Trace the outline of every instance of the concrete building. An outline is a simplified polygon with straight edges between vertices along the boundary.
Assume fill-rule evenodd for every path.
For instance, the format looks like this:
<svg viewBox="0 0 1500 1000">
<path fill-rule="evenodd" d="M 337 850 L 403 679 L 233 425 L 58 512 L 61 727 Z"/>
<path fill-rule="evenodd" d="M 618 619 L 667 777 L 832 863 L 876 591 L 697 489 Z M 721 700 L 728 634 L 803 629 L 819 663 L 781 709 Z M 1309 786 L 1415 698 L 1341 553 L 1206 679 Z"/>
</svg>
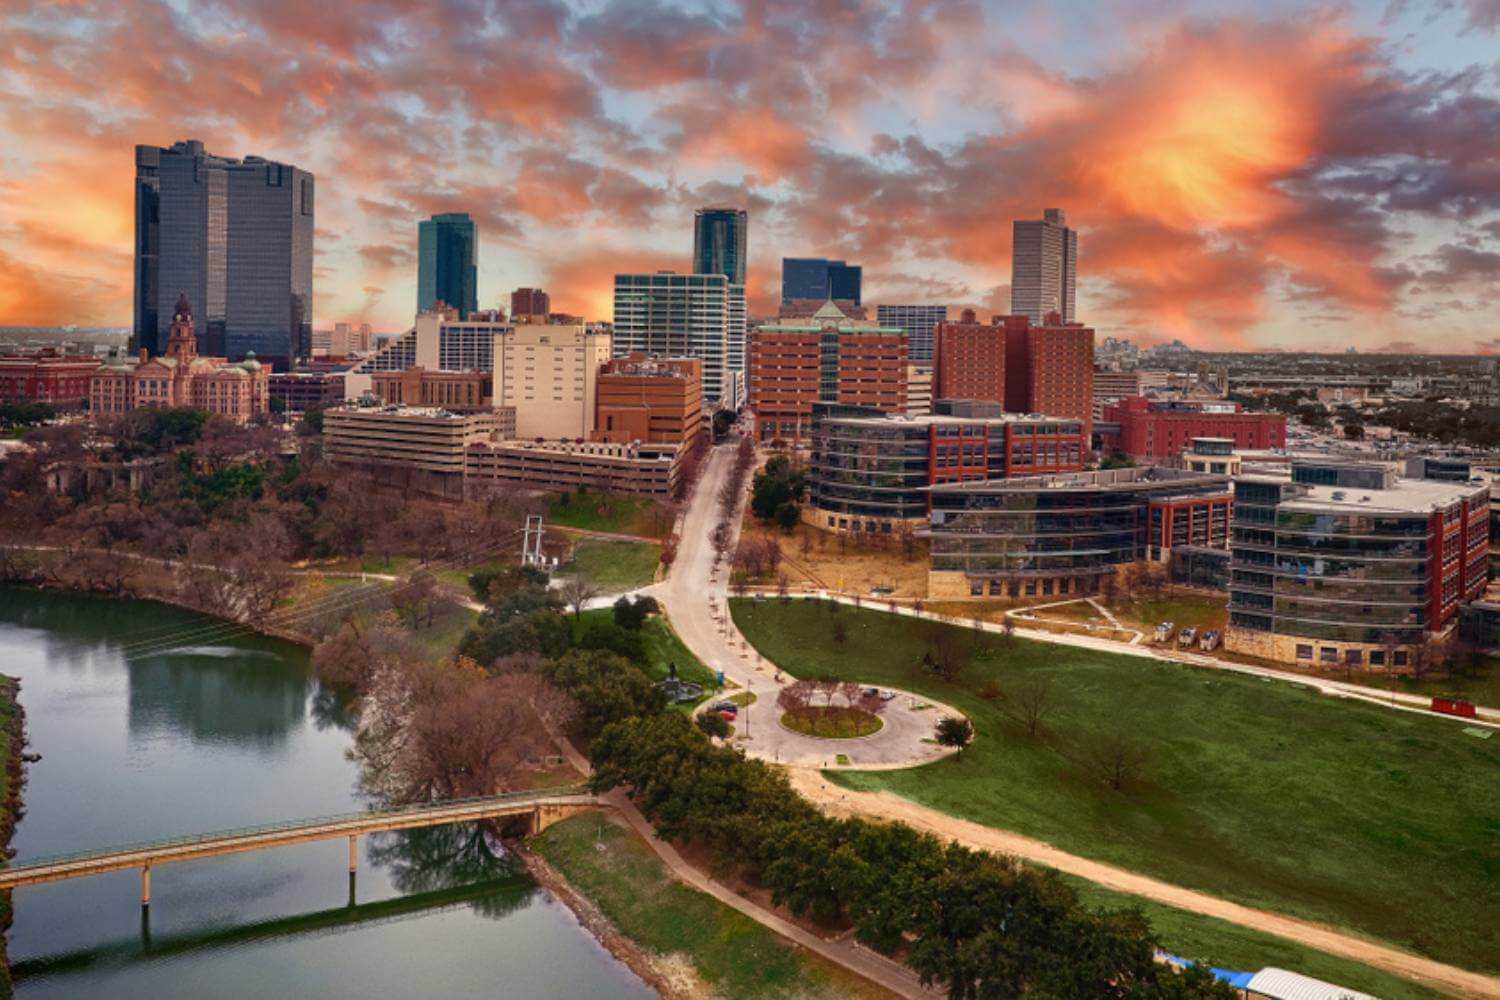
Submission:
<svg viewBox="0 0 1500 1000">
<path fill-rule="evenodd" d="M 316 409 L 320 410 L 339 405 L 344 401 L 344 373 L 340 371 L 321 371 L 296 370 L 287 372 L 272 372 L 269 377 L 268 388 L 272 409 L 287 413 L 304 413 Z"/>
<path fill-rule="evenodd" d="M 460 414 L 437 408 L 390 406 L 342 406 L 325 411 L 323 421 L 323 455 L 333 463 L 358 467 L 385 482 L 437 497 L 460 498 L 465 495 L 466 453 L 470 446 L 490 443 L 501 431 L 501 416 L 489 411 Z"/>
<path fill-rule="evenodd" d="M 495 337 L 492 373 L 492 397 L 495 406 L 515 408 L 518 436 L 522 438 L 585 439 L 593 431 L 599 369 L 612 355 L 612 337 L 607 331 L 582 323 L 520 324 Z"/>
<path fill-rule="evenodd" d="M 1093 378 L 1093 415 L 1096 422 L 1103 418 L 1103 407 L 1124 398 L 1143 395 L 1141 374 L 1138 370 L 1124 371 L 1103 370 L 1096 367 Z"/>
<path fill-rule="evenodd" d="M 418 366 L 430 371 L 472 371 L 491 372 L 495 369 L 496 343 L 512 330 L 512 325 L 497 312 L 478 312 L 463 320 L 459 319 L 455 309 L 449 307 L 418 314 L 412 328 L 389 341 L 373 355 L 358 362 L 347 373 L 344 398 L 352 401 L 374 392 L 373 375 L 378 372 L 399 372 Z"/>
<path fill-rule="evenodd" d="M 680 486 L 682 450 L 673 445 L 625 444 L 594 442 L 513 440 L 474 445 L 467 451 L 467 481 L 471 489 L 492 483 L 543 491 L 567 491 L 581 488 L 670 499 Z"/>
<path fill-rule="evenodd" d="M 1116 452 L 1138 460 L 1173 461 L 1197 438 L 1227 438 L 1237 450 L 1282 449 L 1286 448 L 1286 417 L 1280 414 L 1242 412 L 1238 403 L 1223 401 L 1156 401 L 1137 396 L 1125 398 L 1104 407 L 1104 421 L 1115 426 L 1106 437 L 1101 431 L 1102 450 Z"/>
<path fill-rule="evenodd" d="M 947 320 L 948 307 L 944 305 L 913 305 L 881 304 L 876 307 L 878 325 L 903 329 L 907 333 L 909 358 L 916 363 L 929 364 L 933 361 L 935 332 L 938 325 Z"/>
<path fill-rule="evenodd" d="M 731 285 L 745 286 L 748 257 L 747 244 L 748 216 L 746 210 L 734 208 L 701 208 L 696 211 L 694 225 L 693 274 L 724 274 Z"/>
<path fill-rule="evenodd" d="M 419 224 L 418 290 L 417 313 L 429 312 L 443 303 L 456 310 L 459 319 L 465 319 L 477 310 L 477 227 L 468 213 L 445 213 L 435 215 Z"/>
<path fill-rule="evenodd" d="M 193 311 L 186 298 L 180 297 L 174 311 L 164 354 L 151 358 L 143 347 L 135 364 L 116 359 L 95 369 L 90 379 L 89 406 L 91 420 L 100 421 L 115 419 L 139 407 L 193 407 L 242 425 L 269 413 L 269 369 L 259 363 L 252 350 L 242 363 L 235 364 L 222 357 L 198 356 Z"/>
<path fill-rule="evenodd" d="M 1236 480 L 1227 649 L 1267 659 L 1313 666 L 1410 672 L 1427 643 L 1453 625 L 1461 604 L 1484 595 L 1489 565 L 1489 487 L 1486 483 L 1403 479 L 1383 464 L 1294 462 L 1288 473 L 1243 474 Z"/>
<path fill-rule="evenodd" d="M 544 322 L 546 317 L 550 315 L 550 296 L 545 290 L 531 288 L 519 288 L 512 292 L 510 299 L 512 320 L 520 322 Z"/>
<path fill-rule="evenodd" d="M 699 358 L 703 364 L 703 397 L 706 407 L 735 409 L 743 404 L 744 347 L 746 314 L 743 285 L 731 284 L 725 274 L 681 274 L 665 271 L 652 274 L 620 274 L 615 277 L 613 322 L 615 355 L 622 356 L 638 353 L 650 356 Z"/>
<path fill-rule="evenodd" d="M 361 323 L 356 327 L 350 322 L 336 322 L 333 328 L 316 329 L 312 330 L 312 356 L 322 356 L 343 357 L 368 353 L 372 349 L 373 335 L 370 323 Z"/>
<path fill-rule="evenodd" d="M 930 487 L 941 483 L 1001 479 L 1018 475 L 1079 470 L 1087 453 L 1087 440 L 1080 422 L 1004 413 L 998 403 L 940 399 L 933 414 L 921 417 L 887 414 L 871 407 L 818 403 L 813 408 L 809 473 L 809 502 L 803 513 L 804 521 L 829 531 L 890 534 L 903 523 L 916 527 L 927 519 Z"/>
<path fill-rule="evenodd" d="M 915 417 L 928 415 L 932 412 L 933 400 L 933 369 L 926 365 L 908 364 L 906 371 L 906 386 L 907 398 L 906 415 Z"/>
<path fill-rule="evenodd" d="M 439 408 L 459 413 L 486 411 L 494 409 L 492 374 L 480 371 L 429 371 L 419 365 L 400 372 L 377 372 L 372 375 L 373 396 L 382 403 L 418 407 Z"/>
<path fill-rule="evenodd" d="M 208 154 L 200 141 L 186 140 L 170 147 L 136 146 L 134 328 L 136 343 L 151 354 L 164 353 L 175 301 L 184 296 L 198 307 L 198 355 L 240 358 L 253 351 L 265 362 L 286 368 L 311 352 L 314 179 L 308 171 L 253 156 L 237 160 Z"/>
<path fill-rule="evenodd" d="M 79 409 L 88 398 L 91 378 L 102 362 L 99 357 L 63 355 L 51 349 L 34 353 L 9 355 L 0 355 L 0 403 L 44 403 L 60 410 Z"/>
<path fill-rule="evenodd" d="M 701 361 L 693 358 L 669 359 L 649 359 L 641 354 L 607 361 L 599 371 L 592 440 L 620 444 L 635 442 L 678 445 L 689 451 L 705 437 L 701 397 Z"/>
<path fill-rule="evenodd" d="M 1235 477 L 1240 473 L 1244 458 L 1243 454 L 1235 449 L 1233 440 L 1226 438 L 1201 437 L 1192 439 L 1188 448 L 1182 454 L 1182 466 L 1190 471 Z"/>
<path fill-rule="evenodd" d="M 751 336 L 749 396 L 761 442 L 783 440 L 795 446 L 805 441 L 811 427 L 813 404 L 820 401 L 872 407 L 880 412 L 899 414 L 907 409 L 907 356 L 904 330 L 850 320 L 831 301 L 807 321 L 780 321 L 758 327 Z"/>
<path fill-rule="evenodd" d="M 929 597 L 942 600 L 1023 599 L 1082 595 L 1096 591 L 1102 579 L 1126 565 L 1146 560 L 1167 558 L 1174 543 L 1192 544 L 1194 539 L 1222 539 L 1230 502 L 1227 477 L 1148 467 L 1031 476 L 999 480 L 948 483 L 931 487 Z"/>
<path fill-rule="evenodd" d="M 1065 215 L 1061 209 L 1045 209 L 1042 220 L 1018 220 L 1013 223 L 1011 314 L 1026 316 L 1032 323 L 1041 324 L 1051 313 L 1058 313 L 1063 323 L 1073 322 L 1076 310 L 1077 233 L 1066 225 Z"/>
</svg>

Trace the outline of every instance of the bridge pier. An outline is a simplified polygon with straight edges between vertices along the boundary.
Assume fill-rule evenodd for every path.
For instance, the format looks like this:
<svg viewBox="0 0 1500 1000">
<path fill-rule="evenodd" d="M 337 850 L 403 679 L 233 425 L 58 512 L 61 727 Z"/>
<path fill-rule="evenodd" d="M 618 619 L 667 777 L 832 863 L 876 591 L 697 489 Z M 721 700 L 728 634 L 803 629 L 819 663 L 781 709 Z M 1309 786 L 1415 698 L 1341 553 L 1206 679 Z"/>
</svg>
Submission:
<svg viewBox="0 0 1500 1000">
<path fill-rule="evenodd" d="M 358 834 L 349 835 L 349 847 L 348 870 L 352 876 L 357 870 L 358 864 Z"/>
<path fill-rule="evenodd" d="M 141 902 L 143 909 L 149 908 L 151 897 L 150 883 L 151 869 L 149 864 L 142 866 L 142 879 Z"/>
</svg>

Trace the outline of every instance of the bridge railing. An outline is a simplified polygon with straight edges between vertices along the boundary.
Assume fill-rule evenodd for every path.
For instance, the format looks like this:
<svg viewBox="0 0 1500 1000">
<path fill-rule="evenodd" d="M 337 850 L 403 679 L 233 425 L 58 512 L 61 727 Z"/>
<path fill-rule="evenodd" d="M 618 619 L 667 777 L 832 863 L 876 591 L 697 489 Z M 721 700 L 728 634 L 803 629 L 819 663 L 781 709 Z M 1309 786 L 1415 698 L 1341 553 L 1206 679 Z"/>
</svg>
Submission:
<svg viewBox="0 0 1500 1000">
<path fill-rule="evenodd" d="M 47 867 L 115 855 L 187 847 L 208 842 L 244 838 L 357 821 L 380 821 L 430 813 L 517 802 L 534 801 L 540 805 L 550 799 L 590 794 L 587 785 L 577 784 L 551 788 L 502 793 L 498 795 L 439 800 L 380 810 L 370 810 L 306 818 L 163 839 L 122 844 L 87 850 L 28 858 L 0 870 L 11 872 Z"/>
</svg>

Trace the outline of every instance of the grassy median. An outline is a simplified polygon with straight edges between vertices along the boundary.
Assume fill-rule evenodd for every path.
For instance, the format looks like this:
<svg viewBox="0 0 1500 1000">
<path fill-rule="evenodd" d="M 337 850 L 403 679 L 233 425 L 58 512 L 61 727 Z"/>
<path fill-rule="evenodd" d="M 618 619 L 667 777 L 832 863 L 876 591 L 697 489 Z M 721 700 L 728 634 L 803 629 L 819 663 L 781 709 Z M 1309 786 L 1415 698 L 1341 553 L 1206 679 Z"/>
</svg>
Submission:
<svg viewBox="0 0 1500 1000">
<path fill-rule="evenodd" d="M 650 848 L 632 832 L 596 813 L 573 817 L 549 828 L 533 842 L 533 847 L 581 893 L 593 901 L 622 934 L 659 956 L 685 958 L 700 978 L 717 995 L 740 998 L 783 998 L 884 997 L 888 993 L 789 943 L 737 911 L 675 880 Z"/>
<path fill-rule="evenodd" d="M 889 791 L 950 814 L 1043 839 L 1063 849 L 1236 901 L 1356 930 L 1459 966 L 1489 972 L 1500 970 L 1500 803 L 1500 739 L 1473 739 L 1457 723 L 1322 697 L 1300 686 L 1051 644 L 958 632 L 945 643 L 975 644 L 955 683 L 945 682 L 921 666 L 935 625 L 889 614 L 843 607 L 841 631 L 825 601 L 732 600 L 734 620 L 760 652 L 796 676 L 834 677 L 902 687 L 948 702 L 971 716 L 978 739 L 961 757 L 906 771 L 833 773 L 830 778 L 853 789 Z M 1111 788 L 1098 765 L 1111 743 L 1145 757 L 1121 791 Z M 1021 702 L 1039 684 L 1051 686 L 1036 738 L 1027 734 Z"/>
<path fill-rule="evenodd" d="M 598 539 L 585 539 L 576 545 L 570 563 L 559 572 L 565 575 L 580 574 L 603 593 L 617 593 L 632 590 L 652 583 L 661 552 L 660 546 L 653 543 Z"/>
</svg>

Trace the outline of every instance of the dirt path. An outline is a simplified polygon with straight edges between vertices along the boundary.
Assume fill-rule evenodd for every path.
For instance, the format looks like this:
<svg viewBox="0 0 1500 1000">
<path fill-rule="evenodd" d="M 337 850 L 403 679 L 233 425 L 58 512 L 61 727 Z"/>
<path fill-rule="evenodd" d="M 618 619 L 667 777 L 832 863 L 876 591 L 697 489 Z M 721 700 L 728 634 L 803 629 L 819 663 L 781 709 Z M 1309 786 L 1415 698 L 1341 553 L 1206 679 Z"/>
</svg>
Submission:
<svg viewBox="0 0 1500 1000">
<path fill-rule="evenodd" d="M 930 809 L 888 792 L 859 792 L 836 787 L 812 769 L 788 768 L 794 788 L 829 814 L 904 822 L 920 830 L 975 848 L 1013 855 L 1121 891 L 1259 931 L 1286 938 L 1327 953 L 1355 960 L 1459 996 L 1500 998 L 1500 979 L 1471 972 L 1356 937 L 1322 925 L 1249 907 L 1065 852 L 1042 841 L 967 821 Z"/>
</svg>

